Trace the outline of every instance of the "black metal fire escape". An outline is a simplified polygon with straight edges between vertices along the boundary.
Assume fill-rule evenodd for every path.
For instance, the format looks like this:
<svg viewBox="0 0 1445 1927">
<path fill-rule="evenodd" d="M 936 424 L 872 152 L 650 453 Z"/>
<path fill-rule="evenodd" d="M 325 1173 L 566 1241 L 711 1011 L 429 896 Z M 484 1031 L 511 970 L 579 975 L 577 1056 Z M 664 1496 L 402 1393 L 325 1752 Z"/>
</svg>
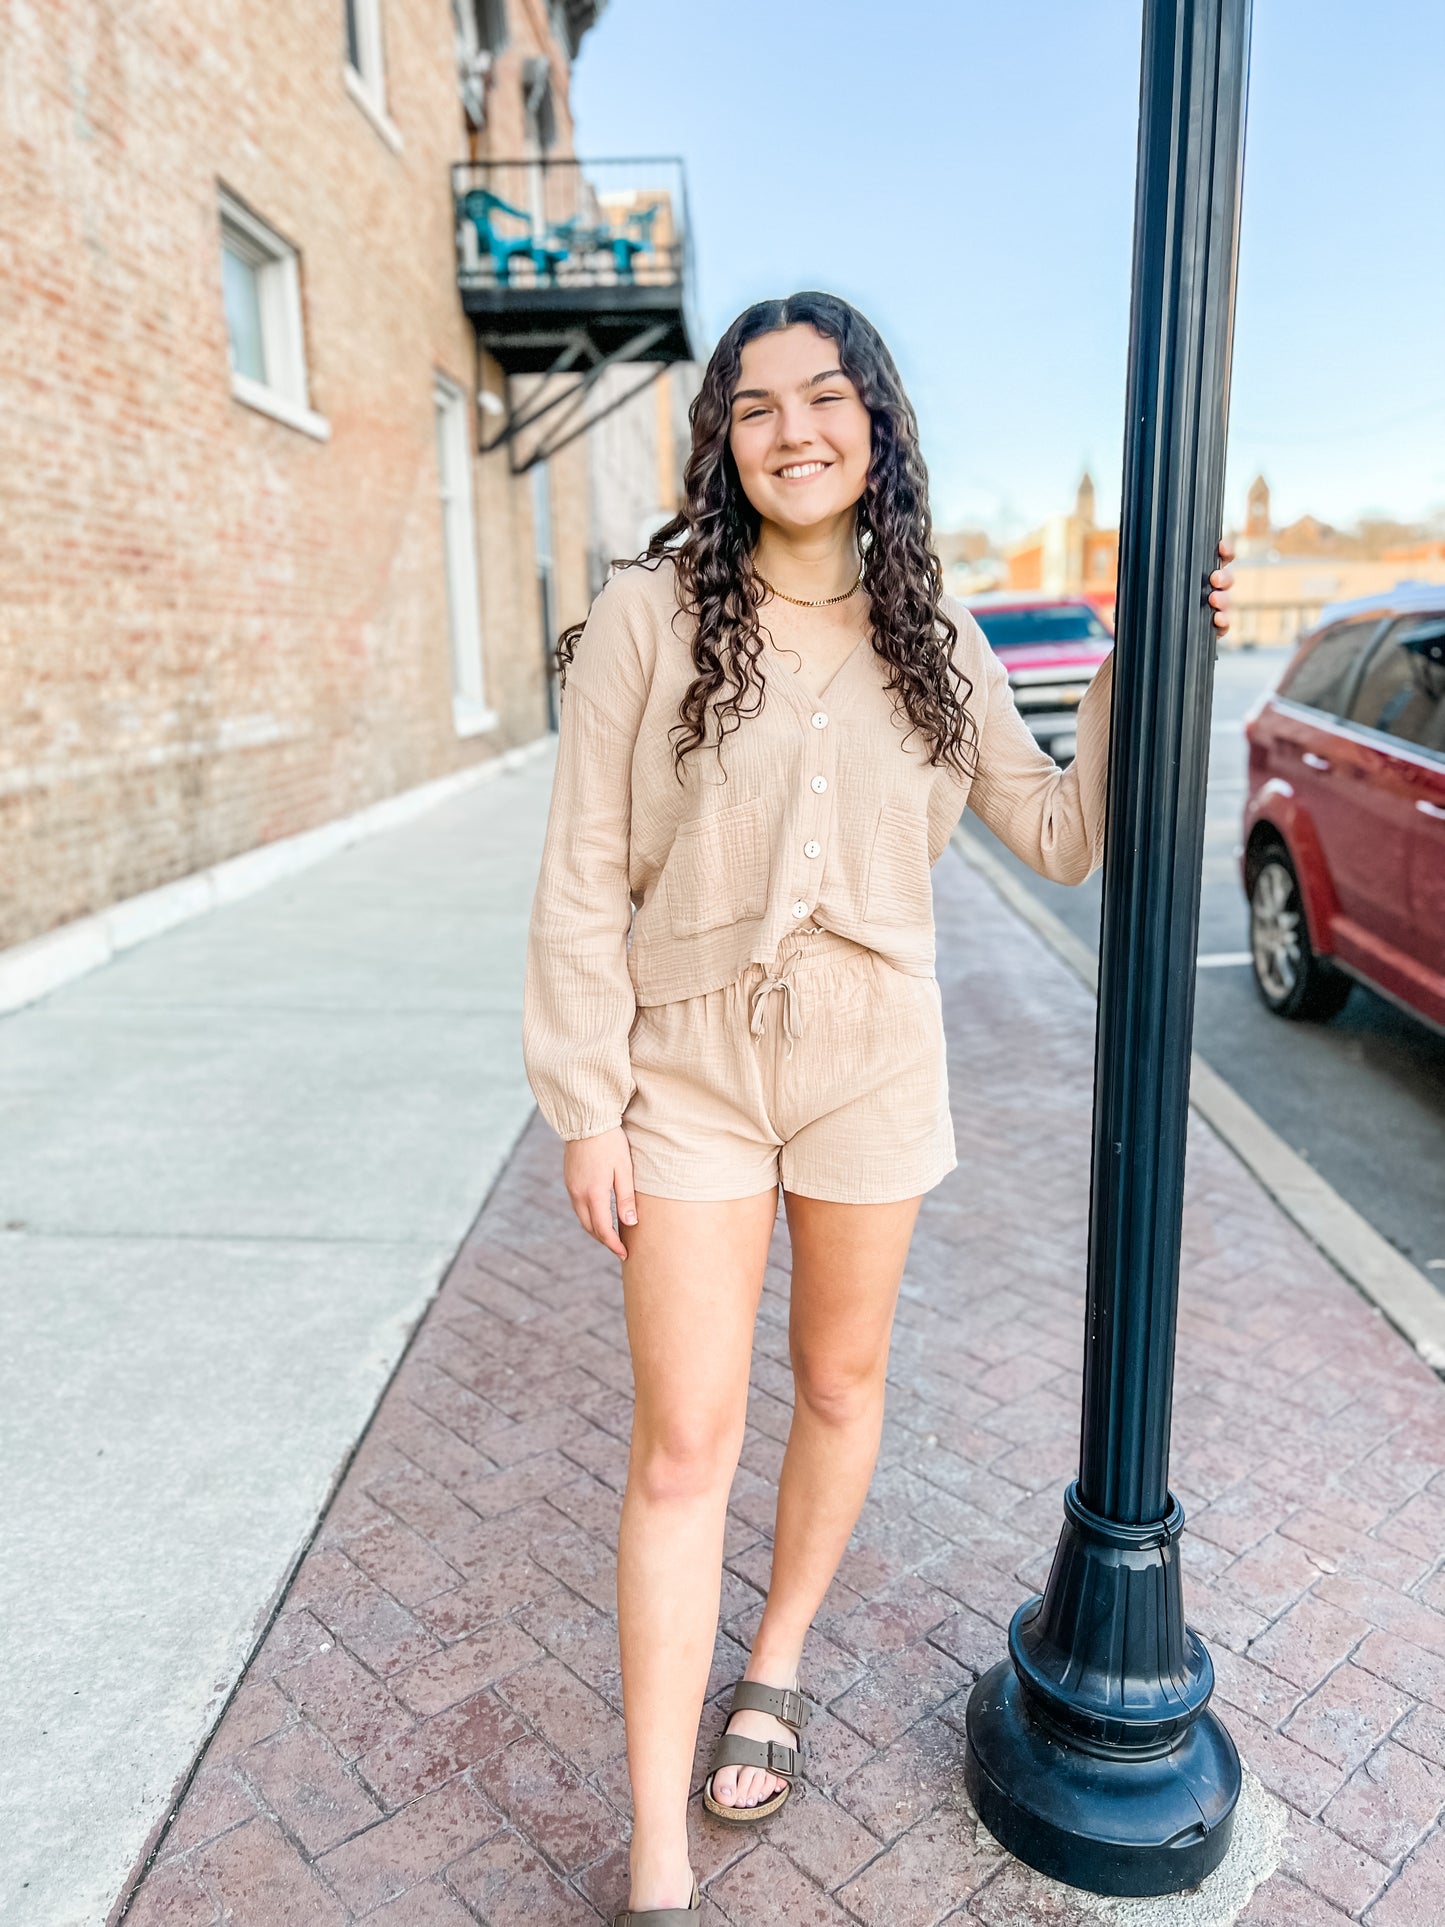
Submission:
<svg viewBox="0 0 1445 1927">
<path fill-rule="evenodd" d="M 459 292 L 477 335 L 480 452 L 506 449 L 512 471 L 520 474 L 564 447 L 652 383 L 671 364 L 698 358 L 702 341 L 693 315 L 689 230 L 683 164 L 678 160 L 540 160 L 467 162 L 453 168 Z M 494 393 L 482 380 L 482 349 L 501 367 L 502 393 Z M 642 371 L 619 392 L 602 377 L 623 364 Z"/>
</svg>

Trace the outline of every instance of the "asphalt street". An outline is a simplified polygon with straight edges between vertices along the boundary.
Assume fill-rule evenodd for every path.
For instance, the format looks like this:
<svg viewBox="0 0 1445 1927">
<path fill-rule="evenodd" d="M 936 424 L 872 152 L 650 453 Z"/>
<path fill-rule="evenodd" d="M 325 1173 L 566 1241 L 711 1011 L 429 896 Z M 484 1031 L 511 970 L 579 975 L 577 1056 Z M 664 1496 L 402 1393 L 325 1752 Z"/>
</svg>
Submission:
<svg viewBox="0 0 1445 1927">
<path fill-rule="evenodd" d="M 1221 652 L 1216 668 L 1196 996 L 1195 1047 L 1211 1066 L 1384 1237 L 1445 1292 L 1445 1039 L 1362 986 L 1355 986 L 1343 1011 L 1325 1025 L 1286 1022 L 1270 1015 L 1259 998 L 1247 959 L 1248 918 L 1238 864 L 1247 775 L 1243 720 L 1258 695 L 1276 682 L 1290 654 L 1286 648 Z M 1072 890 L 1037 877 L 970 818 L 969 827 L 1075 934 L 1097 949 L 1102 896 L 1101 875 Z"/>
</svg>

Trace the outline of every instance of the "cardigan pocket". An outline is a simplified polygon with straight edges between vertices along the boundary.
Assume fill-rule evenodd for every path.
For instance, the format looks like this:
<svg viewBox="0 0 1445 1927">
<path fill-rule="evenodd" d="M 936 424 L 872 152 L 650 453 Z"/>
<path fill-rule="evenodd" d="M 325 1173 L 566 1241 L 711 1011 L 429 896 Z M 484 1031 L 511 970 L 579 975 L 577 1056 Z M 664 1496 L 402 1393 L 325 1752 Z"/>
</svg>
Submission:
<svg viewBox="0 0 1445 1927">
<path fill-rule="evenodd" d="M 932 912 L 927 816 L 921 811 L 894 803 L 884 803 L 880 810 L 869 859 L 864 915 L 867 922 L 882 925 L 919 925 L 931 922 Z"/>
<path fill-rule="evenodd" d="M 663 874 L 673 937 L 686 938 L 762 916 L 767 906 L 768 852 L 764 799 L 754 798 L 679 826 Z"/>
</svg>

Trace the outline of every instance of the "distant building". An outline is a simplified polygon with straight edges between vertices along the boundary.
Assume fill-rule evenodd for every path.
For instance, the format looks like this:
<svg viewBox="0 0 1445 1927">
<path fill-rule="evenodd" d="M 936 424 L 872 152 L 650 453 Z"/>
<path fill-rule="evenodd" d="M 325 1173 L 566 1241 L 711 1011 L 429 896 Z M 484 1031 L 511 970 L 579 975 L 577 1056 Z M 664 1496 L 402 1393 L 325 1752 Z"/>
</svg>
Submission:
<svg viewBox="0 0 1445 1927">
<path fill-rule="evenodd" d="M 1387 591 L 1403 580 L 1445 582 L 1445 541 L 1440 532 L 1386 520 L 1364 521 L 1353 530 L 1340 530 L 1308 514 L 1282 528 L 1275 528 L 1267 479 L 1256 476 L 1247 493 L 1244 527 L 1232 532 L 1237 554 L 1231 624 L 1224 646 L 1277 646 L 1289 643 L 1311 626 L 1328 603 Z M 998 560 L 969 565 L 963 595 L 994 588 L 1068 596 L 1088 600 L 1113 627 L 1117 594 L 1118 530 L 1097 528 L 1093 478 L 1086 472 L 1079 481 L 1073 511 L 1054 515 L 1025 537 L 1003 546 Z M 975 537 L 987 554 L 988 537 Z M 963 583 L 964 574 L 956 564 L 953 573 Z"/>
<path fill-rule="evenodd" d="M 1007 567 L 1006 589 L 1075 597 L 1089 602 L 1112 627 L 1117 593 L 1118 529 L 1098 529 L 1095 520 L 1095 491 L 1091 476 L 1086 471 L 1079 482 L 1073 512 L 1054 515 L 1024 538 L 1004 547 L 1003 554 Z"/>
<path fill-rule="evenodd" d="M 1271 524 L 1270 491 L 1264 478 L 1261 474 L 1255 478 L 1248 491 L 1245 527 L 1238 538 L 1238 554 L 1244 556 L 1250 554 L 1257 544 L 1261 549 L 1267 549 L 1272 533 Z"/>
<path fill-rule="evenodd" d="M 697 342 L 687 323 L 680 172 L 574 160 L 570 67 L 604 0 L 255 0 L 243 8 L 90 0 L 82 8 L 30 7 L 8 41 L 0 120 L 0 193 L 6 208 L 6 336 L 0 368 L 0 651 L 7 697 L 0 746 L 0 944 L 11 944 L 424 782 L 465 771 L 548 727 L 547 647 L 585 609 L 613 554 L 630 554 L 677 503 Z"/>
<path fill-rule="evenodd" d="M 961 598 L 999 587 L 1006 574 L 1006 565 L 987 532 L 974 528 L 952 531 L 935 531 L 934 545 L 943 568 L 944 588 L 947 593 Z"/>
<path fill-rule="evenodd" d="M 1290 645 L 1317 621 L 1326 604 L 1386 592 L 1402 581 L 1445 582 L 1445 543 L 1407 525 L 1390 522 L 1364 523 L 1352 531 L 1340 530 L 1308 514 L 1281 528 L 1273 526 L 1269 486 L 1261 474 L 1249 486 L 1244 527 L 1235 533 L 1236 555 L 1231 627 L 1225 643 L 1231 647 Z"/>
</svg>

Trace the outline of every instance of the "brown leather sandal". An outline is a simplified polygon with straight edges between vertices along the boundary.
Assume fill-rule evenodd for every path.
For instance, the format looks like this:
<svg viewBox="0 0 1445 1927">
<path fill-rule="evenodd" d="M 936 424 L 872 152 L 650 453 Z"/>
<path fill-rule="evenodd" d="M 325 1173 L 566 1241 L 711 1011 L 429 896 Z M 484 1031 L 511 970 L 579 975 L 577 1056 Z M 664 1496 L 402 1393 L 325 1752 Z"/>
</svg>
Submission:
<svg viewBox="0 0 1445 1927">
<path fill-rule="evenodd" d="M 700 1915 L 702 1907 L 700 1891 L 695 1880 L 691 1900 L 686 1908 L 649 1909 L 638 1911 L 624 1911 L 614 1917 L 613 1927 L 691 1927 L 696 1916 Z"/>
<path fill-rule="evenodd" d="M 727 1824 L 755 1824 L 776 1814 L 792 1795 L 793 1782 L 803 1769 L 802 1731 L 808 1720 L 808 1700 L 799 1688 L 783 1689 L 744 1679 L 734 1686 L 728 1718 L 743 1710 L 759 1711 L 772 1717 L 794 1730 L 794 1746 L 772 1741 L 762 1742 L 724 1731 L 717 1743 L 703 1789 L 703 1800 L 708 1811 Z M 713 1799 L 712 1780 L 718 1770 L 732 1765 L 752 1767 L 783 1779 L 786 1785 L 766 1800 L 751 1806 L 727 1806 Z"/>
</svg>

